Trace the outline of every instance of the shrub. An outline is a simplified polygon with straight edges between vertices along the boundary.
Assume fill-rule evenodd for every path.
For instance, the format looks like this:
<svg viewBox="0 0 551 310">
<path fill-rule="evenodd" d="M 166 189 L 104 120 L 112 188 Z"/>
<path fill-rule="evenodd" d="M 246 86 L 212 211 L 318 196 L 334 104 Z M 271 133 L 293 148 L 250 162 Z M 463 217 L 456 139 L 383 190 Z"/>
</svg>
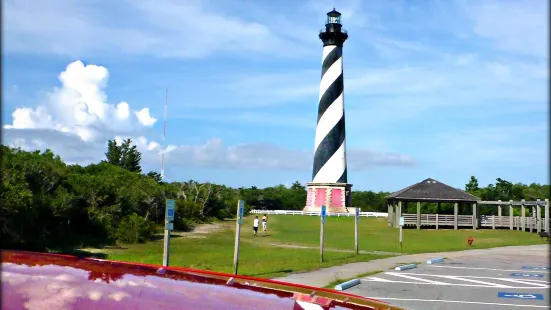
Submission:
<svg viewBox="0 0 551 310">
<path fill-rule="evenodd" d="M 145 218 L 139 216 L 135 213 L 124 217 L 121 221 L 117 229 L 117 234 L 116 239 L 125 243 L 134 243 L 143 242 L 149 240 L 156 232 L 156 228 L 154 223 L 146 220 Z"/>
</svg>

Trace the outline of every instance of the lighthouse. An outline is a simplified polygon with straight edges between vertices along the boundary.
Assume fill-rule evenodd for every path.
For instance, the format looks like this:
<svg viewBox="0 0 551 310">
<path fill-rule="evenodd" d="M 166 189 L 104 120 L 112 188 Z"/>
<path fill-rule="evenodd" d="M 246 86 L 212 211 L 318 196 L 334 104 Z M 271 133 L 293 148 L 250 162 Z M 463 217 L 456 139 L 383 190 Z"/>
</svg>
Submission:
<svg viewBox="0 0 551 310">
<path fill-rule="evenodd" d="M 308 183 L 307 201 L 304 211 L 319 211 L 322 205 L 326 206 L 328 212 L 348 212 L 351 196 L 351 184 L 348 184 L 347 173 L 344 98 L 343 67 L 342 51 L 344 42 L 349 38 L 346 30 L 342 29 L 341 14 L 334 9 L 328 13 L 325 28 L 320 31 L 319 37 L 323 44 L 322 68 L 319 97 L 316 132 L 315 137 L 312 182 Z"/>
</svg>

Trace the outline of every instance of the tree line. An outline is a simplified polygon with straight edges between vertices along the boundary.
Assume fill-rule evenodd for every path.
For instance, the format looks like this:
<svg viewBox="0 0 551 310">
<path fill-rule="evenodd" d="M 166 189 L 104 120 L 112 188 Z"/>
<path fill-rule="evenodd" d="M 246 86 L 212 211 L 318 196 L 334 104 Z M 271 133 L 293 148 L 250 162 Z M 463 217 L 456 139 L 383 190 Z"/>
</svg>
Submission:
<svg viewBox="0 0 551 310">
<path fill-rule="evenodd" d="M 2 145 L 0 149 L 2 160 L 2 169 L 0 225 L 0 237 L 4 248 L 35 250 L 54 249 L 62 244 L 76 246 L 144 242 L 161 232 L 164 224 L 165 200 L 176 199 L 175 230 L 188 230 L 198 223 L 219 219 L 233 218 L 236 213 L 236 206 L 239 199 L 244 199 L 247 213 L 250 209 L 271 210 L 303 210 L 306 200 L 306 188 L 298 181 L 289 186 L 279 185 L 265 188 L 251 187 L 232 188 L 212 183 L 200 183 L 193 180 L 178 182 L 164 182 L 156 171 L 144 173 L 140 164 L 141 154 L 129 138 L 119 144 L 114 140 L 109 140 L 104 160 L 86 166 L 66 164 L 60 157 L 49 150 L 31 152 Z M 467 185 L 466 189 L 484 200 L 549 198 L 549 186 L 536 184 L 513 184 L 498 178 L 496 183 L 480 189 L 474 176 Z M 352 195 L 352 205 L 366 211 L 387 212 L 385 197 L 389 192 L 354 191 Z"/>
</svg>

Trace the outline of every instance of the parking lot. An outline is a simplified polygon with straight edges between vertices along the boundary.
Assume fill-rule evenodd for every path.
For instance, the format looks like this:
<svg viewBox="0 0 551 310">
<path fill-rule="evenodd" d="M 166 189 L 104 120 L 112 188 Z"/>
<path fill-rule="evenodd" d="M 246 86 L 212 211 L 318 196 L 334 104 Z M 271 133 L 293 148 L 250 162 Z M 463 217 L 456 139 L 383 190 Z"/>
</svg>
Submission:
<svg viewBox="0 0 551 310">
<path fill-rule="evenodd" d="M 470 256 L 463 256 L 444 260 L 444 262 L 428 265 L 424 262 L 413 269 L 401 271 L 390 270 L 361 279 L 361 284 L 345 290 L 350 293 L 377 299 L 409 309 L 419 310 L 442 309 L 522 309 L 542 308 L 550 310 L 550 269 L 548 255 L 529 255 L 532 253 L 520 253 L 512 255 L 496 254 Z"/>
</svg>

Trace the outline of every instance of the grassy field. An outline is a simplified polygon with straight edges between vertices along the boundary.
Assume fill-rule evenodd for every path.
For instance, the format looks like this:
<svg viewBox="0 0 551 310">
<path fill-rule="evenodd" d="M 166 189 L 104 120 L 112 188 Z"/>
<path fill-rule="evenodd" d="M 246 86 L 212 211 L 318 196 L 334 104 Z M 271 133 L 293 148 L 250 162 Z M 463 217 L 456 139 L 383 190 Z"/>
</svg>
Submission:
<svg viewBox="0 0 551 310">
<path fill-rule="evenodd" d="M 544 243 L 536 233 L 520 232 L 519 231 L 482 229 L 475 231 L 471 229 L 462 229 L 455 231 L 451 229 L 425 229 L 419 230 L 414 229 L 403 229 L 403 246 L 402 253 L 407 254 L 463 250 L 468 249 L 467 238 L 471 235 L 474 239 L 473 248 L 485 248 L 512 245 L 527 245 Z M 319 246 L 319 234 L 320 228 L 319 217 L 309 216 L 271 216 L 269 220 L 270 239 L 283 243 Z M 372 251 L 400 252 L 399 241 L 399 229 L 388 227 L 386 218 L 361 218 L 359 225 L 359 246 L 361 250 Z M 325 226 L 325 246 L 329 248 L 354 249 L 354 221 L 352 217 L 332 217 L 327 219 Z"/>
<path fill-rule="evenodd" d="M 280 276 L 288 273 L 312 270 L 325 267 L 360 261 L 367 261 L 387 256 L 368 254 L 355 255 L 352 250 L 354 246 L 354 225 L 353 218 L 328 218 L 325 227 L 325 263 L 319 263 L 319 217 L 309 216 L 270 216 L 267 234 L 260 232 L 257 237 L 252 236 L 252 216 L 248 216 L 241 230 L 241 238 L 239 268 L 239 274 L 250 275 L 268 278 Z M 526 245 L 543 243 L 537 234 L 505 230 L 457 230 L 428 230 L 404 229 L 404 240 L 402 254 L 415 253 L 464 250 L 468 248 L 466 240 L 471 235 L 475 240 L 472 248 L 484 248 L 511 245 Z M 204 234 L 176 234 L 171 238 L 170 265 L 227 272 L 232 271 L 235 224 L 234 220 L 215 223 L 221 229 Z M 386 219 L 361 218 L 359 232 L 360 239 L 359 244 L 361 250 L 369 251 L 400 252 L 398 241 L 398 229 L 387 227 Z M 163 240 L 134 245 L 130 245 L 125 249 L 105 249 L 95 250 L 105 253 L 109 259 L 158 264 L 162 263 L 163 242 Z"/>
</svg>

